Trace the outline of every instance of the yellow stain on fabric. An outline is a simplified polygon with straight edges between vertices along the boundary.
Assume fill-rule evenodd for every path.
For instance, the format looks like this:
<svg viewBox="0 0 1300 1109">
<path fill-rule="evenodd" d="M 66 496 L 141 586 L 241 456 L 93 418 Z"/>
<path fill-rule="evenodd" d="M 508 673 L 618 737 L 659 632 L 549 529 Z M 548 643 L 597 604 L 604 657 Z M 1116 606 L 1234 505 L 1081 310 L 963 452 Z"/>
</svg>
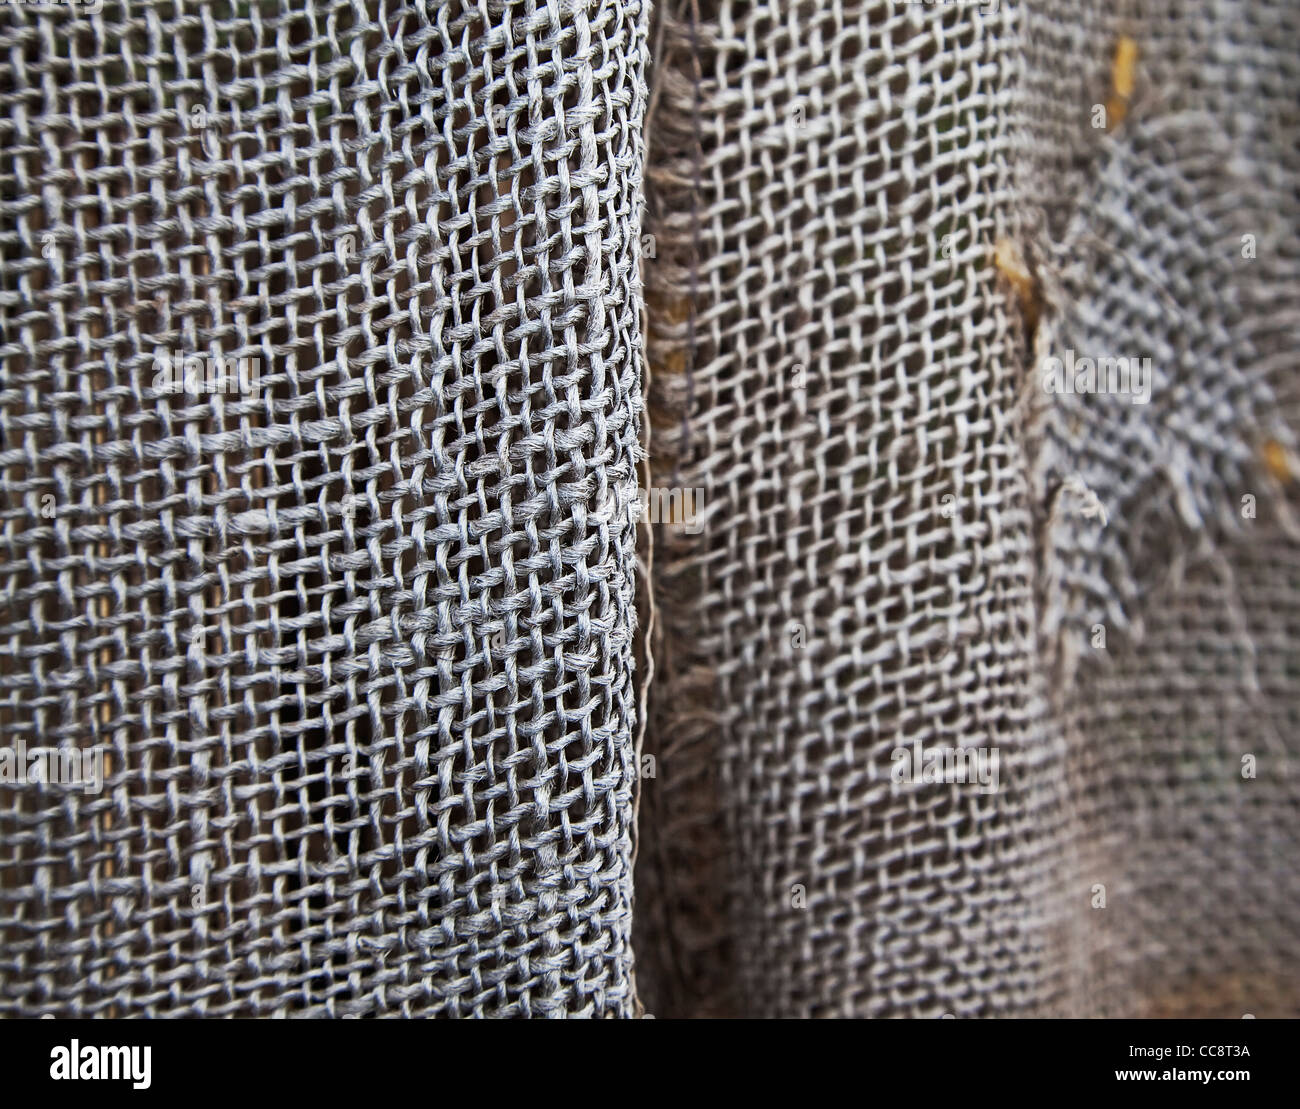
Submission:
<svg viewBox="0 0 1300 1109">
<path fill-rule="evenodd" d="M 1136 68 L 1140 52 L 1135 40 L 1127 36 L 1122 36 L 1117 45 L 1112 70 L 1112 83 L 1115 94 L 1126 101 L 1132 98 L 1135 85 Z"/>
<path fill-rule="evenodd" d="M 995 244 L 993 258 L 994 266 L 1009 283 L 1017 296 L 1028 335 L 1032 337 L 1037 328 L 1040 312 L 1040 302 L 1038 284 L 1025 262 L 1018 245 L 1010 238 L 1001 238 Z"/>
<path fill-rule="evenodd" d="M 1106 110 L 1107 130 L 1112 130 L 1124 121 L 1127 115 L 1128 106 L 1135 89 L 1137 68 L 1140 52 L 1137 42 L 1129 36 L 1121 36 L 1116 46 L 1111 73 L 1112 95 L 1107 99 Z"/>
<path fill-rule="evenodd" d="M 1279 483 L 1290 484 L 1294 479 L 1289 453 L 1283 445 L 1274 439 L 1268 439 L 1263 445 L 1262 451 L 1265 468 Z"/>
</svg>

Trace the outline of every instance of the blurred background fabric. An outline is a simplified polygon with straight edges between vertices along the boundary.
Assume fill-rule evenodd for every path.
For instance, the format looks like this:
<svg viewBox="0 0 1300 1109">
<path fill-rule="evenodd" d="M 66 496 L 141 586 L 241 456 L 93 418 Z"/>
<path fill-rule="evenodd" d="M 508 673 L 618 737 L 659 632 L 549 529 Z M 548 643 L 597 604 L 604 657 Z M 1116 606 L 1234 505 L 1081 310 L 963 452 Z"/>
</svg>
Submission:
<svg viewBox="0 0 1300 1109">
<path fill-rule="evenodd" d="M 4 7 L 0 36 L 0 744 L 103 751 L 103 790 L 0 782 L 0 1016 L 1300 1016 L 1300 376 L 1300 10 L 1293 0 L 779 0 L 444 0 L 95 0 Z M 1149 398 L 1046 391 L 1040 369 L 1065 355 L 1151 362 Z M 898 751 L 997 751 L 997 785 L 893 780 Z M 637 512 L 637 489 L 672 493 L 669 513 Z"/>
</svg>

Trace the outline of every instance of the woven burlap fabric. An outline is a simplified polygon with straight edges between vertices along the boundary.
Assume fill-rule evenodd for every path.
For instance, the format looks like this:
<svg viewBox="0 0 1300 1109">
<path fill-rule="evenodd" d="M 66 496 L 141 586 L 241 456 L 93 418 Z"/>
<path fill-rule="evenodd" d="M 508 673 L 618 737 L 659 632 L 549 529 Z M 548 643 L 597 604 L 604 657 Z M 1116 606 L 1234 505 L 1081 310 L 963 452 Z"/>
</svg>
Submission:
<svg viewBox="0 0 1300 1109">
<path fill-rule="evenodd" d="M 1051 508 L 1043 535 L 1042 637 L 1055 656 L 1053 701 L 1070 749 L 1073 871 L 1067 871 L 1075 949 L 1086 953 L 1085 977 L 1064 1003 L 1082 1015 L 1293 1016 L 1300 1012 L 1300 880 L 1292 863 L 1300 843 L 1300 783 L 1296 763 L 1300 719 L 1296 455 L 1300 392 L 1294 359 L 1300 347 L 1300 192 L 1300 19 L 1293 3 L 1240 3 L 1127 6 L 1090 15 L 1036 9 L 1026 25 L 1029 60 L 1025 189 L 1035 198 L 1033 245 L 1049 300 L 1036 349 L 1149 356 L 1154 368 L 1150 404 L 1136 406 L 1083 396 L 1038 397 L 1035 495 Z M 1061 58 L 1088 59 L 1090 44 L 1124 35 L 1141 47 L 1139 81 L 1124 123 L 1101 136 L 1059 106 L 1108 81 L 1109 57 L 1066 65 Z M 1073 477 L 1097 494 L 1109 517 L 1105 526 L 1079 517 L 1061 483 Z M 1106 885 L 1107 909 L 1081 910 L 1096 883 Z M 1098 623 L 1108 631 L 1106 651 L 1090 646 Z M 1254 779 L 1243 778 L 1244 758 L 1255 760 Z"/>
<path fill-rule="evenodd" d="M 777 1015 L 781 1016 L 1272 1015 L 1300 1013 L 1300 757 L 1300 529 L 1296 523 L 1300 245 L 1300 23 L 1291 0 L 925 3 L 879 0 L 443 3 L 103 2 L 0 10 L 0 626 L 0 741 L 106 750 L 104 791 L 0 783 L 0 1015 Z M 1039 365 L 1065 353 L 1152 358 L 1151 400 L 1044 393 Z M 892 753 L 915 745 L 999 750 L 999 786 L 891 782 Z M 252 364 L 255 391 L 167 391 L 158 357 Z M 698 493 L 695 526 L 623 512 L 636 482 Z"/>
<path fill-rule="evenodd" d="M 1016 206 L 1013 163 L 1017 15 L 875 4 L 801 5 L 674 11 L 657 69 L 648 188 L 662 259 L 649 278 L 651 397 L 674 417 L 652 415 L 655 480 L 702 488 L 707 524 L 701 536 L 669 535 L 657 555 L 661 637 L 648 744 L 662 743 L 660 778 L 645 792 L 638 897 L 659 903 L 642 914 L 641 983 L 652 1011 L 775 1015 L 998 1014 L 1045 1005 L 1062 962 L 1048 910 L 1052 861 L 1059 857 L 1064 743 L 1047 725 L 1043 672 L 1034 652 L 1034 524 L 1023 435 L 1015 420 L 1025 341 L 988 257 Z M 940 785 L 897 794 L 890 788 L 890 751 L 915 740 L 996 745 L 1003 755 L 1002 792 L 990 796 Z M 654 144 L 676 116 L 671 163 Z M 675 330 L 656 330 L 656 292 L 663 297 Z"/>
<path fill-rule="evenodd" d="M 635 481 L 641 386 L 637 258 L 647 9 L 639 3 L 159 3 L 4 10 L 0 59 L 3 207 L 3 738 L 108 749 L 105 791 L 4 788 L 0 817 L 0 1012 L 102 1015 L 630 1014 L 632 1006 L 630 934 L 635 523 L 601 508 L 611 489 Z M 153 387 L 158 351 L 261 360 L 257 395 L 163 394 Z"/>
<path fill-rule="evenodd" d="M 1300 1000 L 1297 782 L 1293 774 L 1298 700 L 1293 455 L 1297 425 L 1297 20 L 1293 4 L 1164 4 L 673 4 L 664 15 L 650 125 L 649 208 L 664 260 L 649 273 L 651 397 L 655 480 L 701 487 L 709 525 L 700 536 L 669 533 L 656 553 L 659 632 L 647 749 L 661 752 L 660 775 L 643 797 L 638 885 L 638 978 L 646 1005 L 662 1015 L 1294 1015 Z M 1003 782 L 995 795 L 943 783 L 890 791 L 890 752 L 913 743 L 1000 748 Z M 1039 360 L 1064 353 L 1153 359 L 1152 400 L 1043 394 Z"/>
</svg>

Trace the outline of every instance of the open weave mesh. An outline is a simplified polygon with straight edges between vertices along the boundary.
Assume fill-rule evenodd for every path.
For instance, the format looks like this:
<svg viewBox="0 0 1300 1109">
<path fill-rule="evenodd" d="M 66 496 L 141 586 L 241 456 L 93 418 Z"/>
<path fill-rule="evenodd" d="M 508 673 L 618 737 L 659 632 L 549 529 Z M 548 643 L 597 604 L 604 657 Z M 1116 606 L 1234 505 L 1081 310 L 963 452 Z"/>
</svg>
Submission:
<svg viewBox="0 0 1300 1109">
<path fill-rule="evenodd" d="M 647 750 L 659 753 L 658 777 L 642 797 L 636 919 L 640 994 L 657 1015 L 1296 1015 L 1300 995 L 1300 782 L 1293 767 L 1300 717 L 1300 558 L 1293 520 L 1300 264 L 1300 21 L 1291 2 L 750 4 L 677 2 L 667 6 L 656 42 L 647 190 L 661 260 L 646 272 L 654 480 L 702 489 L 704 529 L 668 533 L 655 552 L 658 616 Z M 1152 398 L 1044 395 L 1036 364 L 1066 354 L 1153 359 Z M 1000 789 L 936 783 L 893 788 L 891 753 L 913 746 L 999 749 Z M 1135 88 L 1123 88 L 1122 55 L 1137 56 Z"/>
<path fill-rule="evenodd" d="M 1015 202 L 1012 140 L 1016 15 L 850 3 L 779 8 L 726 6 L 695 24 L 690 9 L 669 22 L 661 63 L 698 45 L 699 82 L 678 81 L 652 121 L 685 118 L 670 164 L 653 147 L 648 190 L 665 189 L 661 254 L 685 273 L 656 266 L 648 293 L 690 290 L 687 324 L 664 341 L 682 343 L 686 372 L 664 371 L 651 308 L 651 390 L 681 417 L 654 424 L 653 459 L 702 492 L 706 526 L 698 537 L 676 536 L 674 556 L 659 554 L 663 637 L 649 741 L 663 741 L 661 776 L 642 807 L 645 859 L 661 836 L 663 869 L 637 887 L 668 915 L 645 943 L 668 963 L 658 997 L 645 967 L 646 1002 L 656 1011 L 845 1015 L 1014 1012 L 1045 1002 L 1053 974 L 1045 886 L 1056 851 L 1063 746 L 1047 731 L 1041 673 L 1033 654 L 1033 523 L 1022 434 L 1014 417 L 1025 342 L 988 257 Z M 937 784 L 900 795 L 890 789 L 890 751 L 918 739 L 1000 747 L 1003 791 L 993 796 Z M 723 879 L 700 889 L 691 857 L 718 844 Z M 709 763 L 689 791 L 681 764 Z M 698 180 L 690 202 L 668 189 Z"/>
<path fill-rule="evenodd" d="M 1300 24 L 1293 0 L 660 0 L 246 0 L 105 0 L 0 9 L 0 744 L 105 750 L 104 790 L 0 782 L 0 1015 L 1214 1015 L 1300 1016 L 1300 578 L 1297 433 L 1300 428 Z M 1044 393 L 1039 362 L 1066 353 L 1152 359 L 1151 400 Z M 999 750 L 999 787 L 892 782 L 893 753 L 914 745 Z M 255 387 L 213 394 L 158 375 L 188 359 L 255 370 Z M 698 492 L 698 519 L 637 520 L 624 506 L 645 485 Z"/>
<path fill-rule="evenodd" d="M 595 512 L 610 487 L 634 481 L 640 400 L 637 234 L 646 10 L 638 2 L 105 4 L 101 14 L 6 9 L 0 58 L 4 207 L 3 379 L 4 737 L 108 749 L 105 792 L 7 790 L 0 816 L 0 1011 L 65 1014 L 629 1014 L 635 524 L 624 515 Z M 160 394 L 152 387 L 158 350 L 261 360 L 257 395 Z"/>
</svg>

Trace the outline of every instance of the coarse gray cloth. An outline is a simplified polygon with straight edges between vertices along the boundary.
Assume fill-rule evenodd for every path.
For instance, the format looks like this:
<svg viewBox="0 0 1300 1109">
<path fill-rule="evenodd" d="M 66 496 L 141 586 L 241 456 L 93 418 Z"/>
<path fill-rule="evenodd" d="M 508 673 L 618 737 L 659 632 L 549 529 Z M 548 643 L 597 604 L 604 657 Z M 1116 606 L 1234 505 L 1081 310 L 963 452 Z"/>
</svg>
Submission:
<svg viewBox="0 0 1300 1109">
<path fill-rule="evenodd" d="M 0 9 L 0 745 L 100 753 L 103 784 L 0 782 L 0 1016 L 1300 1016 L 1300 8 L 1287 0 L 571 0 L 91 0 Z M 1053 358 L 1148 367 L 1147 391 L 1048 391 L 1042 370 Z M 997 770 L 987 781 L 898 780 L 899 765 L 926 750 Z"/>
</svg>

